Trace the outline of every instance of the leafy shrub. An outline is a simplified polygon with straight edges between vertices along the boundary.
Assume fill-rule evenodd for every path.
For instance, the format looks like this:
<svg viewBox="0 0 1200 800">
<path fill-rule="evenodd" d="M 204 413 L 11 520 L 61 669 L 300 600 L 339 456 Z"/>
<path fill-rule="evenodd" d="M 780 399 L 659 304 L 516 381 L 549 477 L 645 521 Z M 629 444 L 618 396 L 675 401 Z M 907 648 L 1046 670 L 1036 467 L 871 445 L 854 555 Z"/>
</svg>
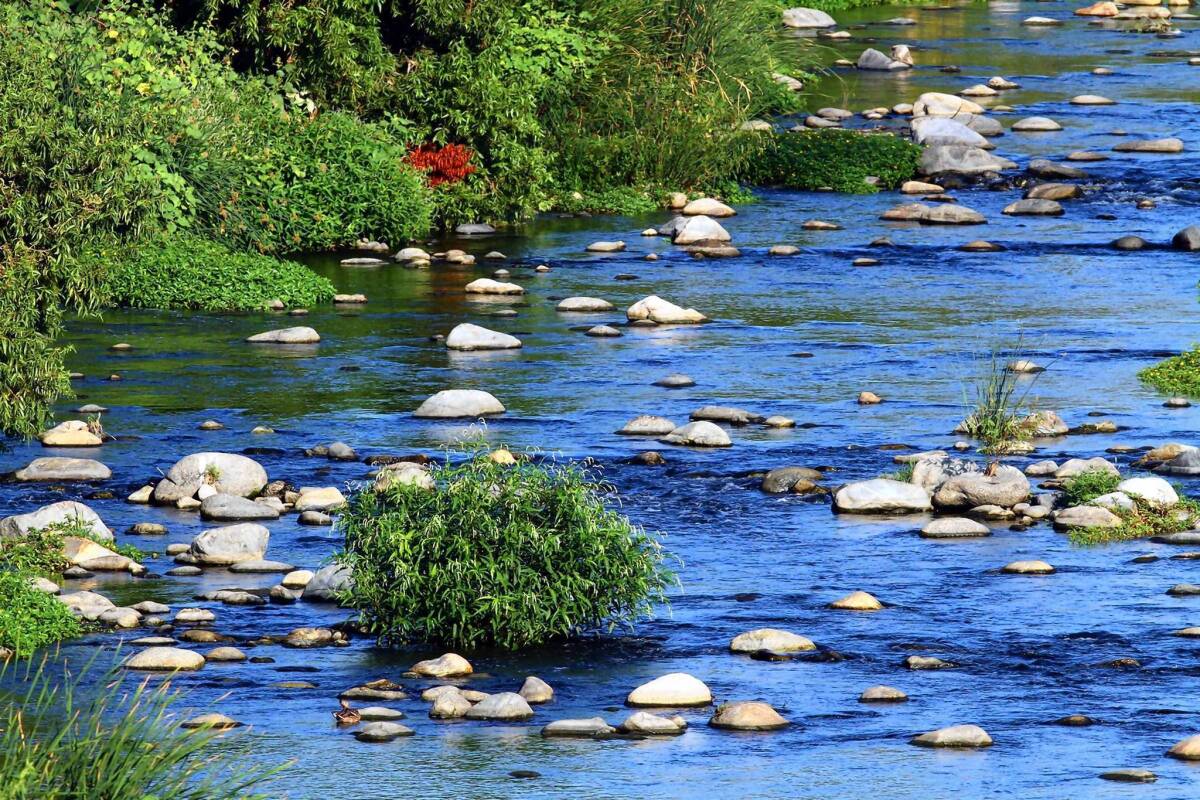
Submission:
<svg viewBox="0 0 1200 800">
<path fill-rule="evenodd" d="M 106 547 L 114 552 L 138 562 L 144 561 L 149 555 L 132 544 L 125 544 L 103 539 L 94 532 L 88 524 L 76 519 L 70 519 L 39 529 L 32 529 L 22 536 L 0 538 L 0 570 L 7 570 L 44 577 L 56 577 L 70 565 L 64 554 L 65 537 L 76 537 L 91 540 Z"/>
<path fill-rule="evenodd" d="M 921 149 L 907 140 L 888 133 L 865 133 L 849 130 L 832 129 L 828 130 L 796 131 L 777 134 L 748 134 L 758 139 L 758 152 L 749 161 L 741 177 L 750 184 L 805 190 L 828 188 L 844 193 L 871 193 L 883 188 L 894 188 L 916 175 Z M 867 176 L 875 176 L 880 180 L 874 185 L 866 182 Z"/>
<path fill-rule="evenodd" d="M 31 575 L 9 570 L 0 570 L 0 647 L 9 649 L 19 657 L 27 657 L 37 649 L 62 640 L 80 635 L 82 631 L 79 623 L 64 603 L 31 585 Z M 5 773 L 0 767 L 0 776 Z"/>
<path fill-rule="evenodd" d="M 177 800 L 264 800 L 271 796 L 255 792 L 278 771 L 255 766 L 243 760 L 246 744 L 209 730 L 180 730 L 168 714 L 178 698 L 168 682 L 142 682 L 130 691 L 117 671 L 98 674 L 92 665 L 77 674 L 58 674 L 45 659 L 36 667 L 31 666 L 18 676 L 14 667 L 1 674 L 7 685 L 0 714 L 0 795 L 6 800 L 154 800 L 158 798 Z"/>
<path fill-rule="evenodd" d="M 1065 501 L 1071 506 L 1087 504 L 1098 497 L 1114 492 L 1121 481 L 1121 477 L 1109 471 L 1096 469 L 1085 471 L 1065 480 L 1062 489 Z"/>
<path fill-rule="evenodd" d="M 1134 509 L 1112 509 L 1115 514 L 1121 518 L 1122 524 L 1115 528 L 1080 528 L 1069 531 L 1068 535 L 1073 544 L 1092 545 L 1161 536 L 1193 529 L 1200 520 L 1200 502 L 1181 496 L 1178 503 L 1172 506 L 1161 505 L 1149 502 L 1139 497 L 1132 498 L 1134 502 Z"/>
<path fill-rule="evenodd" d="M 1179 396 L 1200 397 L 1200 348 L 1193 349 L 1165 360 L 1156 365 L 1141 370 L 1138 374 L 1140 379 L 1166 394 Z"/>
<path fill-rule="evenodd" d="M 343 600 L 359 611 L 366 628 L 384 643 L 438 642 L 467 649 L 488 645 L 517 649 L 604 626 L 630 623 L 651 611 L 653 603 L 662 601 L 670 576 L 663 567 L 660 544 L 603 503 L 605 488 L 578 465 L 548 466 L 527 462 L 502 467 L 478 452 L 457 466 L 447 462 L 430 470 L 437 490 L 397 484 L 379 493 L 370 488 L 355 495 L 339 521 L 346 543 L 337 560 L 352 567 L 355 582 Z"/>
<path fill-rule="evenodd" d="M 300 264 L 254 253 L 233 251 L 218 243 L 187 234 L 169 238 L 149 239 L 113 253 L 99 252 L 90 257 L 106 259 L 110 264 L 106 287 L 106 300 L 113 305 L 131 307 L 217 311 L 262 309 L 271 301 L 277 299 L 290 306 L 307 306 L 330 300 L 334 292 L 332 283 Z"/>
</svg>

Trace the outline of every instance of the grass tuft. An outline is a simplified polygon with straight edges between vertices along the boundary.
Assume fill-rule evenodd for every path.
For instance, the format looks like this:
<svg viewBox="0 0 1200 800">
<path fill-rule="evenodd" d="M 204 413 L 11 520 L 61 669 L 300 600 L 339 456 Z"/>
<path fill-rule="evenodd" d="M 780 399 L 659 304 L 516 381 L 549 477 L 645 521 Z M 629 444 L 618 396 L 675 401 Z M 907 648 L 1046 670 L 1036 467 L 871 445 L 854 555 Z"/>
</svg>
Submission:
<svg viewBox="0 0 1200 800">
<path fill-rule="evenodd" d="M 1067 505 L 1072 506 L 1087 504 L 1098 497 L 1116 491 L 1118 485 L 1122 480 L 1120 476 L 1106 470 L 1088 470 L 1065 480 L 1062 489 Z"/>
<path fill-rule="evenodd" d="M 1138 374 L 1139 378 L 1165 394 L 1176 396 L 1200 397 L 1200 346 L 1142 370 Z"/>
</svg>

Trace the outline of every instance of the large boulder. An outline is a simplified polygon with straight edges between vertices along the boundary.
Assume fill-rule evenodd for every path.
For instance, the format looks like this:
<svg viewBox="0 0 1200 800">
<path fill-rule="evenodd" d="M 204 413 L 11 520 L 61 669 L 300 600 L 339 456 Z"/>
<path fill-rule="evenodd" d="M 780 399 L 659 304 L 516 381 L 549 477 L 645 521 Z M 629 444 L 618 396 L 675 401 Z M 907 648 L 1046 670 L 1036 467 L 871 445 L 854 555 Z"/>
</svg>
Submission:
<svg viewBox="0 0 1200 800">
<path fill-rule="evenodd" d="M 1058 530 L 1070 530 L 1078 528 L 1116 528 L 1122 525 L 1122 519 L 1109 510 L 1098 506 L 1085 505 L 1067 508 L 1057 512 L 1054 517 L 1054 527 Z"/>
<path fill-rule="evenodd" d="M 986 148 L 990 144 L 986 138 L 961 122 L 949 117 L 935 117 L 928 116 L 914 118 L 911 124 L 914 143 L 927 146 L 950 145 L 962 145 L 971 147 Z"/>
<path fill-rule="evenodd" d="M 694 309 L 689 308 L 685 309 L 661 298 L 656 295 L 651 295 L 630 306 L 627 310 L 627 318 L 631 321 L 649 320 L 661 324 L 690 324 L 704 322 L 708 319 L 702 314 Z"/>
<path fill-rule="evenodd" d="M 857 69 L 872 71 L 893 71 L 910 69 L 912 65 L 901 60 L 896 59 L 870 47 L 863 51 L 856 63 Z"/>
<path fill-rule="evenodd" d="M 802 7 L 795 7 L 783 11 L 782 22 L 784 26 L 799 29 L 812 29 L 834 27 L 837 23 L 829 14 L 820 10 Z"/>
<path fill-rule="evenodd" d="M 44 506 L 25 514 L 10 516 L 0 520 L 0 538 L 24 536 L 33 530 L 38 530 L 64 523 L 78 524 L 87 528 L 98 538 L 105 541 L 111 541 L 114 537 L 112 532 L 103 522 L 96 512 L 84 504 L 73 501 L 62 501 Z"/>
<path fill-rule="evenodd" d="M 672 237 L 673 243 L 677 245 L 692 245 L 716 243 L 723 243 L 731 241 L 731 236 L 721 224 L 708 215 L 691 216 L 675 227 Z"/>
<path fill-rule="evenodd" d="M 1132 497 L 1138 497 L 1155 504 L 1167 506 L 1173 506 L 1179 502 L 1178 494 L 1172 485 L 1163 478 L 1153 476 L 1149 477 L 1137 477 L 1124 480 L 1118 484 L 1117 491 Z"/>
<path fill-rule="evenodd" d="M 967 99 L 954 95 L 936 92 L 927 92 L 920 95 L 913 104 L 912 113 L 914 117 L 927 116 L 953 116 L 964 113 L 977 114 L 983 114 L 983 107 Z"/>
<path fill-rule="evenodd" d="M 449 349 L 463 351 L 515 349 L 519 348 L 523 345 L 518 338 L 504 333 L 495 331 L 469 323 L 461 323 L 453 328 L 445 340 L 445 346 Z"/>
<path fill-rule="evenodd" d="M 268 477 L 264 468 L 254 460 L 242 455 L 216 452 L 203 452 L 190 455 L 175 463 L 155 488 L 154 499 L 158 503 L 171 504 L 180 499 L 194 496 L 201 486 L 208 485 L 216 492 L 243 497 L 254 497 L 268 484 Z"/>
<path fill-rule="evenodd" d="M 48 447 L 94 447 L 103 444 L 102 438 L 91 431 L 88 423 L 78 420 L 67 420 L 44 432 L 39 436 L 41 443 Z"/>
<path fill-rule="evenodd" d="M 675 429 L 659 440 L 665 443 L 698 447 L 729 447 L 732 443 L 727 433 L 716 424 L 706 421 L 694 421 Z"/>
<path fill-rule="evenodd" d="M 918 746 L 938 748 L 976 748 L 989 746 L 994 742 L 984 729 L 974 725 L 958 725 L 921 734 L 913 737 L 911 743 Z"/>
<path fill-rule="evenodd" d="M 100 481 L 109 479 L 112 475 L 110 468 L 98 461 L 91 459 L 56 457 L 35 458 L 25 467 L 14 472 L 13 479 L 23 482 L 53 481 L 58 482 L 89 481 Z"/>
<path fill-rule="evenodd" d="M 191 651 L 173 647 L 148 647 L 133 654 L 125 660 L 123 667 L 131 670 L 154 671 L 188 671 L 197 670 L 204 666 L 206 660 L 201 654 Z"/>
<path fill-rule="evenodd" d="M 241 523 L 239 524 L 205 530 L 194 538 L 188 550 L 188 555 L 198 564 L 210 566 L 226 566 L 246 561 L 264 559 L 269 540 L 269 531 L 264 526 L 254 523 Z"/>
<path fill-rule="evenodd" d="M 494 396 L 487 392 L 479 390 L 454 389 L 441 391 L 426 399 L 414 412 L 414 417 L 425 418 L 471 418 L 502 414 L 507 410 Z"/>
<path fill-rule="evenodd" d="M 1181 230 L 1174 235 L 1171 243 L 1173 248 L 1179 250 L 1194 251 L 1200 250 L 1200 226 L 1192 225 Z"/>
<path fill-rule="evenodd" d="M 718 200 L 706 197 L 702 197 L 691 201 L 684 206 L 680 213 L 685 216 L 697 216 L 702 215 L 715 218 L 733 217 L 737 212 L 732 208 Z"/>
<path fill-rule="evenodd" d="M 320 337 L 317 331 L 310 327 L 291 327 L 283 329 L 272 330 L 253 335 L 245 340 L 250 343 L 263 344 L 314 344 L 320 342 Z"/>
<path fill-rule="evenodd" d="M 983 472 L 968 473 L 948 478 L 933 494 L 933 503 L 940 508 L 960 509 L 988 505 L 992 505 L 1009 508 L 1027 499 L 1030 492 L 1030 482 L 1021 470 L 1007 465 L 1000 465 L 991 476 Z"/>
<path fill-rule="evenodd" d="M 466 712 L 465 717 L 469 719 L 486 720 L 526 720 L 532 718 L 534 712 L 525 699 L 515 692 L 502 692 L 490 694 Z"/>
<path fill-rule="evenodd" d="M 57 595 L 57 599 L 67 607 L 75 617 L 89 621 L 95 621 L 104 613 L 115 608 L 114 604 L 107 598 L 97 593 L 88 591 L 79 591 L 77 592 Z"/>
<path fill-rule="evenodd" d="M 709 722 L 710 727 L 731 730 L 758 731 L 776 730 L 786 727 L 789 723 L 776 710 L 766 703 L 755 701 L 723 702 L 715 711 Z"/>
<path fill-rule="evenodd" d="M 833 506 L 835 511 L 846 513 L 877 514 L 904 514 L 925 512 L 931 510 L 930 494 L 924 488 L 909 483 L 883 478 L 879 478 L 847 484 L 835 493 Z"/>
<path fill-rule="evenodd" d="M 352 586 L 353 579 L 351 570 L 348 566 L 337 564 L 332 564 L 323 567 L 316 572 L 306 585 L 303 591 L 303 599 L 308 601 L 337 602 L 339 593 L 348 589 Z"/>
<path fill-rule="evenodd" d="M 934 176 L 945 174 L 974 175 L 1016 168 L 1015 162 L 995 156 L 981 148 L 964 145 L 939 145 L 926 148 L 921 154 L 919 170 L 923 175 Z"/>
</svg>

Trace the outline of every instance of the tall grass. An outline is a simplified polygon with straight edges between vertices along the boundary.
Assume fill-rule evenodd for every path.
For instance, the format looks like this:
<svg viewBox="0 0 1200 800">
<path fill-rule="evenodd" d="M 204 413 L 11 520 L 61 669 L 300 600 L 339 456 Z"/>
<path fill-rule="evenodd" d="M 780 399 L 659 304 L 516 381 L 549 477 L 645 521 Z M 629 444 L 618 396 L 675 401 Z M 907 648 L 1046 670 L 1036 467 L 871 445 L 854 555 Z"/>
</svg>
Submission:
<svg viewBox="0 0 1200 800">
<path fill-rule="evenodd" d="M 1030 438 L 1031 431 L 1026 419 L 1031 412 L 1030 396 L 1036 377 L 1029 379 L 1007 369 L 1007 363 L 1023 350 L 1019 346 L 1009 353 L 993 350 L 989 361 L 974 382 L 971 392 L 964 391 L 964 403 L 968 413 L 958 429 L 963 433 L 984 443 L 984 451 L 1001 453 Z"/>
<path fill-rule="evenodd" d="M 264 800 L 271 796 L 256 791 L 277 772 L 244 762 L 235 741 L 217 741 L 221 735 L 210 731 L 187 732 L 178 728 L 169 711 L 178 698 L 167 681 L 151 685 L 147 680 L 129 689 L 117 671 L 98 674 L 93 663 L 74 675 L 48 658 L 20 669 L 9 666 L 0 670 L 0 800 Z"/>
</svg>

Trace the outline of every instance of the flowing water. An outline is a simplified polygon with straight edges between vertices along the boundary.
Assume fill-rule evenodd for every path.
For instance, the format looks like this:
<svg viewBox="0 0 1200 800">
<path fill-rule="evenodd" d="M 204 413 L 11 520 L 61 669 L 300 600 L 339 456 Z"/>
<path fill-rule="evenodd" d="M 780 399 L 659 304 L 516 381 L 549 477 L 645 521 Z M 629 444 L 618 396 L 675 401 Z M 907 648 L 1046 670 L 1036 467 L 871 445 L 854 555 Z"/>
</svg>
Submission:
<svg viewBox="0 0 1200 800">
<path fill-rule="evenodd" d="M 1199 646 L 1169 633 L 1200 621 L 1200 600 L 1166 596 L 1173 583 L 1200 582 L 1200 564 L 1147 541 L 1080 549 L 1046 525 L 965 542 L 918 539 L 922 519 L 838 518 L 824 501 L 763 495 L 752 472 L 785 465 L 830 466 L 830 484 L 894 470 L 889 444 L 948 448 L 971 381 L 986 369 L 993 349 L 1022 342 L 1031 358 L 1050 365 L 1030 393 L 1075 425 L 1098 413 L 1122 426 L 1119 434 L 1072 437 L 1047 443 L 1033 458 L 1098 455 L 1114 445 L 1193 441 L 1200 409 L 1168 410 L 1136 371 L 1200 338 L 1195 320 L 1200 257 L 1161 249 L 1121 254 L 1106 245 L 1132 233 L 1160 244 L 1195 218 L 1200 70 L 1185 64 L 1195 33 L 1171 41 L 1087 24 L 1062 3 L 990 3 L 933 9 L 885 7 L 837 15 L 857 38 L 835 49 L 851 59 L 867 44 L 912 43 L 918 68 L 902 74 L 837 73 L 813 89 L 810 108 L 845 103 L 855 110 L 913 100 L 922 90 L 956 91 L 1000 73 L 1024 86 L 1000 99 L 1020 109 L 1000 120 L 1043 114 L 1063 122 L 1064 132 L 997 138 L 998 153 L 1019 162 L 1083 149 L 1110 151 L 1117 127 L 1142 136 L 1180 136 L 1189 150 L 1178 156 L 1121 155 L 1086 167 L 1095 185 L 1060 218 L 1011 218 L 999 212 L 1017 193 L 974 189 L 955 193 L 990 222 L 975 228 L 926 228 L 877 220 L 901 196 L 768 192 L 727 224 L 744 255 L 732 260 L 695 260 L 637 232 L 668 217 L 545 219 L 514 235 L 455 243 L 477 254 L 498 248 L 527 295 L 516 304 L 467 301 L 460 287 L 493 267 L 345 269 L 330 255 L 310 260 L 342 290 L 370 296 L 362 309 L 315 308 L 305 319 L 116 311 L 70 326 L 79 400 L 111 407 L 104 424 L 119 440 L 82 454 L 112 466 L 114 499 L 87 500 L 116 532 L 148 519 L 169 526 L 168 542 L 187 542 L 203 527 L 195 514 L 126 504 L 121 498 L 191 451 L 250 449 L 271 475 L 301 485 L 342 485 L 365 478 L 366 466 L 303 457 L 302 448 L 341 439 L 363 454 L 433 452 L 465 433 L 465 426 L 411 418 L 421 399 L 444 387 L 484 388 L 510 409 L 485 429 L 492 442 L 600 460 L 634 521 L 664 533 L 682 579 L 669 611 L 628 635 L 513 655 L 475 654 L 475 689 L 513 690 L 535 673 L 558 692 L 529 724 L 430 721 L 417 696 L 397 703 L 418 735 L 389 745 L 363 745 L 331 724 L 339 690 L 399 672 L 435 651 L 385 652 L 360 639 L 344 649 L 255 648 L 275 664 L 214 664 L 177 680 L 196 707 L 211 705 L 251 726 L 254 751 L 269 764 L 296 758 L 273 793 L 293 798 L 494 797 L 1108 797 L 1179 798 L 1194 795 L 1200 771 L 1163 757 L 1171 743 L 1200 731 Z M 536 732 L 551 719 L 599 715 L 618 723 L 626 693 L 646 680 L 675 670 L 699 676 L 720 699 L 765 699 L 795 724 L 780 733 L 735 734 L 707 728 L 708 711 L 687 712 L 691 730 L 666 741 L 543 741 Z M 728 451 L 694 451 L 612 434 L 639 412 L 682 420 L 707 403 L 729 404 L 802 422 L 796 430 L 734 429 Z M 701 310 L 716 321 L 704 326 L 627 330 L 617 339 L 586 338 L 578 326 L 621 321 L 622 314 L 558 315 L 554 298 L 601 295 L 621 308 L 651 292 Z M 200 578 L 73 581 L 70 588 L 98 586 L 123 604 L 151 597 L 179 608 L 198 592 L 232 585 L 269 586 L 277 579 L 210 572 Z M 216 607 L 218 631 L 244 638 L 344 620 L 343 610 L 304 603 L 255 609 Z M 768 663 L 728 654 L 731 636 L 764 625 L 795 630 L 846 658 Z M 334 531 L 299 526 L 292 515 L 272 524 L 269 557 L 315 568 L 338 547 Z M 458 355 L 428 337 L 467 320 L 522 337 L 520 352 Z M 910 735 L 956 723 L 979 723 L 996 739 L 985 752 L 939 752 L 909 746 Z M 243 344 L 250 333 L 291 324 L 310 324 L 323 334 L 319 347 L 283 352 Z M 0 510 L 14 514 L 91 489 L 0 483 Z M 869 590 L 889 606 L 873 615 L 830 611 L 825 604 L 855 589 Z M 1099 771 L 1130 765 L 1154 769 L 1158 783 L 1134 788 L 1097 780 Z M 882 709 L 856 702 L 862 689 L 881 682 L 904 689 L 912 700 Z M 998 567 L 1032 557 L 1058 566 L 1052 577 L 1005 576 Z M 900 662 L 914 652 L 960 662 L 955 670 L 910 673 Z M 0 471 L 47 453 L 19 443 L 0 455 Z M 587 242 L 626 239 L 629 251 L 608 257 L 583 254 Z M 1008 247 L 1004 253 L 967 254 L 956 246 L 980 236 Z M 668 391 L 652 384 L 670 371 L 693 375 L 696 387 Z M 1066 101 L 1082 92 L 1109 95 L 1116 106 L 1077 108 Z M 1033 13 L 1067 20 L 1063 28 L 1029 29 L 1019 23 Z M 65 647 L 67 658 L 83 661 L 108 634 Z M 665 452 L 663 468 L 626 463 L 643 448 Z M 842 231 L 808 232 L 800 224 L 811 217 L 838 221 Z M 1075 729 L 1049 723 L 1074 712 L 1102 723 Z M 887 398 L 880 406 L 858 406 L 853 398 L 866 388 Z M 767 257 L 767 246 L 799 244 L 797 257 Z M 1143 667 L 1120 670 L 1099 664 L 1129 655 Z M 919 22 L 903 29 L 878 22 L 901 14 Z M 284 680 L 311 680 L 317 689 L 276 689 Z M 196 430 L 209 417 L 227 424 L 222 432 Z M 534 781 L 509 777 L 517 768 L 541 773 Z M 106 349 L 117 340 L 136 345 L 128 354 Z M 1158 202 L 1154 211 L 1134 208 L 1143 196 Z M 1154 563 L 1130 563 L 1147 552 L 1164 556 Z M 881 234 L 897 246 L 867 248 Z M 868 254 L 878 266 L 850 265 Z M 249 435 L 261 423 L 278 433 Z"/>
</svg>

